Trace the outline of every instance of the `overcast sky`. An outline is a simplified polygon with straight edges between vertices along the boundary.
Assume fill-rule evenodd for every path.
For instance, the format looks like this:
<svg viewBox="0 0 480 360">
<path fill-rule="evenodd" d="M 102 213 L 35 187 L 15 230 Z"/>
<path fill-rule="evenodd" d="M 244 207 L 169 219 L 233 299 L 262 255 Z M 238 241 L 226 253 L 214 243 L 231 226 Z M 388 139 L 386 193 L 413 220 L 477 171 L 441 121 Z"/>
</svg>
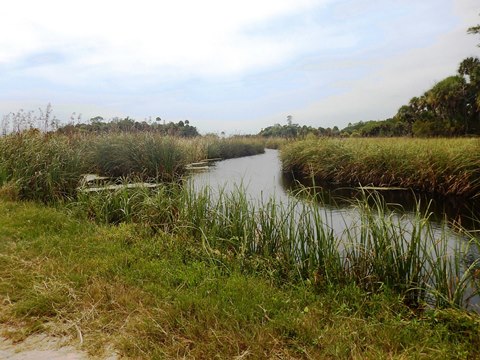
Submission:
<svg viewBox="0 0 480 360">
<path fill-rule="evenodd" d="M 393 116 L 399 107 L 447 76 L 454 74 L 460 61 L 467 56 L 480 56 L 479 37 L 466 34 L 467 28 L 480 23 L 480 0 L 316 0 L 138 0 L 134 1 L 114 0 L 16 0 L 3 3 L 0 18 L 0 116 L 23 109 L 32 111 L 51 103 L 56 117 L 66 122 L 74 111 L 85 121 L 97 115 L 107 118 L 129 116 L 137 120 L 160 117 L 168 122 L 187 119 L 203 133 L 224 131 L 228 134 L 255 133 L 274 123 L 286 123 L 286 115 L 293 115 L 293 122 L 319 127 L 345 126 L 361 120 L 382 119 Z"/>
</svg>

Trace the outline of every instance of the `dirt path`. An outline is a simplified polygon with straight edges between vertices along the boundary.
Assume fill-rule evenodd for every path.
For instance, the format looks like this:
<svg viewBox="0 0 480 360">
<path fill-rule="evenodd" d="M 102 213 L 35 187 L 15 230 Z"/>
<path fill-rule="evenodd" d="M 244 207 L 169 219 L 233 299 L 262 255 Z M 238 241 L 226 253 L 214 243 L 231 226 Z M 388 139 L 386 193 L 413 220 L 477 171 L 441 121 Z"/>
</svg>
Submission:
<svg viewBox="0 0 480 360">
<path fill-rule="evenodd" d="M 88 360 L 93 359 L 87 353 L 77 349 L 71 345 L 67 345 L 69 339 L 63 338 L 58 338 L 43 334 L 35 334 L 37 335 L 32 335 L 23 341 L 18 343 L 12 343 L 12 341 L 0 335 L 0 360 Z M 106 360 L 118 360 L 116 353 L 112 353 L 102 359 Z"/>
</svg>

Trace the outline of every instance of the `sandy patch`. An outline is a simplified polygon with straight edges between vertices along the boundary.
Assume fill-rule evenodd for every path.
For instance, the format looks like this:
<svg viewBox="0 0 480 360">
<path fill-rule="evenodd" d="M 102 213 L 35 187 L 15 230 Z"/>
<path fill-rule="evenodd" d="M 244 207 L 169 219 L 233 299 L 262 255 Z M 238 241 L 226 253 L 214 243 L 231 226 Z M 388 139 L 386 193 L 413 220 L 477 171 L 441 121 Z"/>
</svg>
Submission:
<svg viewBox="0 0 480 360">
<path fill-rule="evenodd" d="M 69 339 L 65 338 L 59 338 L 43 334 L 36 334 L 30 336 L 23 341 L 18 343 L 14 343 L 10 340 L 0 335 L 0 359 L 3 360 L 85 360 L 94 359 L 87 354 L 87 353 L 67 344 Z M 116 360 L 118 357 L 114 353 L 102 358 L 106 360 Z"/>
</svg>

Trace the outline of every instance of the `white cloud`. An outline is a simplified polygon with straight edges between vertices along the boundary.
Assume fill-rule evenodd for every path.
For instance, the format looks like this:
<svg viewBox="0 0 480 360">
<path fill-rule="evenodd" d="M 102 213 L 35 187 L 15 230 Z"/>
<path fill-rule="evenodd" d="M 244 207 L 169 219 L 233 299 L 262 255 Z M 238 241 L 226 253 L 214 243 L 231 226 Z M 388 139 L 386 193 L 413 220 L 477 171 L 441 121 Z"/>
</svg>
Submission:
<svg viewBox="0 0 480 360">
<path fill-rule="evenodd" d="M 214 0 L 196 1 L 192 0 L 162 1 L 141 0 L 137 1 L 87 0 L 75 2 L 52 0 L 38 1 L 18 0 L 4 4 L 2 12 L 9 15 L 0 24 L 0 33 L 9 35 L 0 38 L 0 63 L 12 62 L 44 49 L 54 49 L 68 53 L 70 58 L 66 72 L 84 71 L 88 74 L 102 69 L 119 73 L 141 74 L 157 69 L 165 69 L 179 73 L 230 74 L 261 66 L 270 66 L 284 60 L 290 54 L 295 54 L 295 41 L 276 42 L 268 38 L 247 36 L 242 32 L 249 26 L 311 9 L 326 1 L 320 0 L 261 0 L 228 1 Z M 42 75 L 48 77 L 53 76 L 44 70 Z"/>
</svg>

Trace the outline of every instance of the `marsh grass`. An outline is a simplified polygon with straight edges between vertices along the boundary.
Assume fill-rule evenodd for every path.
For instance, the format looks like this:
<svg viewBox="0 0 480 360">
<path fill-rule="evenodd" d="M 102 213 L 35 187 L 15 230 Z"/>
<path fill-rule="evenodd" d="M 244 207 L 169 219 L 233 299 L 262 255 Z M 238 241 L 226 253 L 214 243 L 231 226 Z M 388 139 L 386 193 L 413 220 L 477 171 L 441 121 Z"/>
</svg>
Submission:
<svg viewBox="0 0 480 360">
<path fill-rule="evenodd" d="M 98 352 L 102 343 L 113 342 L 123 355 L 135 358 L 189 357 L 194 358 L 250 358 L 455 357 L 471 358 L 478 356 L 480 323 L 463 309 L 469 298 L 478 293 L 478 258 L 465 259 L 471 248 L 478 247 L 478 239 L 464 231 L 465 241 L 454 247 L 449 246 L 447 230 L 432 229 L 428 213 L 419 207 L 412 217 L 390 211 L 378 193 L 367 191 L 349 206 L 359 217 L 341 233 L 334 232 L 331 220 L 316 202 L 318 195 L 305 189 L 303 199 L 293 198 L 289 203 L 280 203 L 272 198 L 259 203 L 251 202 L 242 186 L 231 192 L 209 188 L 195 189 L 175 181 L 153 189 L 120 187 L 112 191 L 84 192 L 68 191 L 70 184 L 57 175 L 70 170 L 70 176 L 102 167 L 96 151 L 108 148 L 107 138 L 85 136 L 61 137 L 29 132 L 0 139 L 0 166 L 6 175 L 2 181 L 17 190 L 22 198 L 31 198 L 48 202 L 56 198 L 69 200 L 59 210 L 30 203 L 0 202 L 0 293 L 2 300 L 1 318 L 5 321 L 28 324 L 25 334 L 42 331 L 78 336 L 78 329 L 85 334 L 85 346 L 93 353 Z M 207 157 L 211 139 L 186 142 L 168 138 L 136 138 L 121 134 L 112 141 L 120 159 L 152 164 L 123 178 L 125 184 L 166 173 L 165 180 L 174 174 L 177 162 Z M 106 165 L 121 170 L 122 162 L 111 158 Z M 38 184 L 38 191 L 29 193 L 24 185 Z M 20 155 L 18 164 L 12 158 L 18 149 Z"/>
<path fill-rule="evenodd" d="M 208 158 L 218 158 L 225 159 L 255 155 L 264 152 L 265 144 L 261 139 L 255 138 L 249 138 L 235 137 L 224 139 L 219 139 L 215 137 L 207 137 L 206 140 L 207 144 L 206 149 Z"/>
<path fill-rule="evenodd" d="M 0 138 L 0 166 L 3 182 L 12 182 L 17 185 L 20 198 L 38 200 L 46 202 L 52 202 L 60 200 L 73 194 L 78 182 L 80 175 L 85 169 L 85 163 L 82 157 L 83 148 L 78 139 L 46 135 L 34 130 Z"/>
<path fill-rule="evenodd" d="M 355 186 L 361 186 L 399 187 L 444 195 L 478 196 L 480 189 L 480 139 L 408 139 L 404 138 L 390 139 L 324 139 L 299 141 L 286 145 L 282 150 L 282 163 L 284 171 L 307 177 L 313 176 L 319 181 Z"/>
<path fill-rule="evenodd" d="M 17 186 L 20 199 L 37 200 L 47 203 L 53 203 L 75 197 L 82 174 L 92 173 L 115 178 L 134 178 L 144 181 L 177 181 L 185 171 L 185 166 L 190 163 L 212 157 L 220 157 L 224 158 L 251 155 L 263 152 L 263 144 L 255 139 L 236 138 L 224 140 L 215 138 L 183 139 L 152 133 L 128 133 L 63 135 L 56 133 L 43 133 L 37 130 L 29 130 L 0 137 L 0 184 L 13 183 Z M 211 148 L 218 148 L 222 150 L 214 154 L 209 152 Z"/>
</svg>

